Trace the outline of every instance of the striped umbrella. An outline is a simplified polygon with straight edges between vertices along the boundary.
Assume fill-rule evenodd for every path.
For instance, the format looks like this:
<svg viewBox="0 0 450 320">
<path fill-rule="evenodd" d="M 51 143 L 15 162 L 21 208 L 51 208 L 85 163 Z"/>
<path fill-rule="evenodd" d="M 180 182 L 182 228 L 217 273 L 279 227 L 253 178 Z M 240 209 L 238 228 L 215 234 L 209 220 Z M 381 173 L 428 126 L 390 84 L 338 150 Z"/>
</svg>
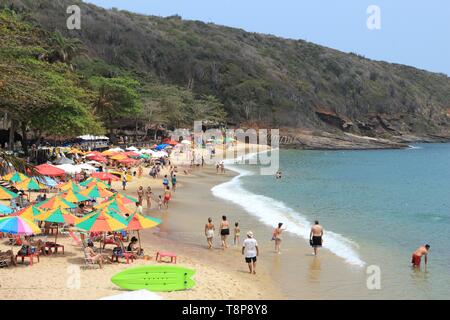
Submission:
<svg viewBox="0 0 450 320">
<path fill-rule="evenodd" d="M 58 188 L 65 191 L 69 191 L 70 190 L 76 192 L 80 192 L 81 190 L 79 186 L 74 182 L 71 179 L 71 181 L 58 185 Z"/>
<path fill-rule="evenodd" d="M 1 186 L 0 187 L 0 200 L 11 199 L 18 197 L 19 195 Z"/>
<path fill-rule="evenodd" d="M 76 224 L 76 227 L 85 230 L 89 232 L 111 232 L 121 230 L 126 228 L 126 223 L 121 222 L 112 215 L 104 210 L 98 211 L 92 213 L 81 219 L 81 221 Z"/>
<path fill-rule="evenodd" d="M 48 188 L 44 185 L 40 183 L 34 178 L 29 178 L 21 182 L 15 184 L 15 187 L 20 190 L 39 190 Z"/>
<path fill-rule="evenodd" d="M 100 210 L 103 209 L 114 210 L 122 214 L 130 214 L 134 211 L 132 209 L 128 208 L 122 203 L 118 200 L 117 199 L 113 199 L 105 202 L 103 202 L 95 206 L 95 208 Z"/>
<path fill-rule="evenodd" d="M 94 182 L 102 182 L 101 180 L 96 178 L 91 177 L 86 180 L 80 183 L 80 185 L 85 187 Z"/>
<path fill-rule="evenodd" d="M 100 188 L 97 185 L 93 185 L 87 189 L 80 192 L 81 195 L 88 197 L 92 199 L 97 198 L 104 198 L 112 196 L 114 193 L 104 189 Z"/>
<path fill-rule="evenodd" d="M 3 214 L 9 214 L 13 212 L 13 210 L 9 207 L 2 204 L 0 204 L 0 213 Z"/>
<path fill-rule="evenodd" d="M 127 155 L 123 154 L 117 154 L 119 155 L 115 155 L 110 158 L 113 160 L 118 160 L 127 159 L 128 157 Z"/>
<path fill-rule="evenodd" d="M 127 220 L 127 226 L 125 230 L 132 231 L 137 231 L 138 233 L 139 245 L 142 249 L 141 244 L 139 230 L 151 228 L 156 226 L 160 224 L 161 220 L 151 217 L 147 217 L 140 214 L 136 212 L 136 213 L 132 214 Z"/>
<path fill-rule="evenodd" d="M 33 222 L 23 217 L 19 216 L 10 216 L 8 217 L 0 218 L 0 232 L 9 233 L 20 235 L 26 235 L 37 234 L 41 233 L 40 228 Z"/>
<path fill-rule="evenodd" d="M 61 196 L 61 198 L 72 203 L 82 202 L 83 201 L 87 201 L 91 199 L 79 193 L 74 192 L 74 191 L 71 190 Z"/>
<path fill-rule="evenodd" d="M 97 186 L 99 188 L 103 189 L 103 190 L 111 188 L 111 186 L 101 181 L 97 182 L 98 181 L 94 181 L 90 182 L 86 187 L 89 188 L 93 186 Z"/>
<path fill-rule="evenodd" d="M 78 218 L 71 214 L 67 211 L 64 209 L 58 208 L 53 210 L 47 211 L 35 216 L 35 220 L 61 224 L 59 223 L 71 224 L 75 224 L 79 222 L 79 218 Z M 58 230 L 58 226 L 57 229 L 55 237 L 55 244 L 57 240 Z"/>
<path fill-rule="evenodd" d="M 139 201 L 135 198 L 124 194 L 118 193 L 113 196 L 114 197 L 109 198 L 109 200 L 116 199 L 120 201 L 124 204 L 129 204 L 138 202 Z"/>
<path fill-rule="evenodd" d="M 77 206 L 64 199 L 62 199 L 60 195 L 57 195 L 39 204 L 38 205 L 39 208 L 48 210 L 53 209 L 59 208 L 68 209 L 72 209 L 77 207 Z"/>
<path fill-rule="evenodd" d="M 15 183 L 20 182 L 29 178 L 29 177 L 22 173 L 16 172 L 15 173 L 11 173 L 2 177 L 3 180 L 9 181 Z"/>
</svg>

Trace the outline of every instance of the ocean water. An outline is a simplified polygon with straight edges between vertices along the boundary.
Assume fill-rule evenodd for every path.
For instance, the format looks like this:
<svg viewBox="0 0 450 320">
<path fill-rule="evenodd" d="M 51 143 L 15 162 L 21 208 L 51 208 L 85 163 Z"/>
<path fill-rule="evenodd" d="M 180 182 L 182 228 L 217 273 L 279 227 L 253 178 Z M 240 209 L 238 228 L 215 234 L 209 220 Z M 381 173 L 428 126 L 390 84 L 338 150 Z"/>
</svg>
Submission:
<svg viewBox="0 0 450 320">
<path fill-rule="evenodd" d="M 214 195 L 241 205 L 248 213 L 258 218 L 262 223 L 272 226 L 279 222 L 285 222 L 289 233 L 306 243 L 312 221 L 318 219 L 325 229 L 324 248 L 335 254 L 351 268 L 364 268 L 369 265 L 380 266 L 383 289 L 379 297 L 391 298 L 432 299 L 450 299 L 450 144 L 421 144 L 405 150 L 346 151 L 320 151 L 280 150 L 280 166 L 284 177 L 278 181 L 272 176 L 260 176 L 258 165 L 227 165 L 231 169 L 241 174 L 230 181 L 211 189 Z M 419 246 L 429 242 L 431 246 L 428 266 L 418 271 L 410 267 L 411 254 Z"/>
</svg>

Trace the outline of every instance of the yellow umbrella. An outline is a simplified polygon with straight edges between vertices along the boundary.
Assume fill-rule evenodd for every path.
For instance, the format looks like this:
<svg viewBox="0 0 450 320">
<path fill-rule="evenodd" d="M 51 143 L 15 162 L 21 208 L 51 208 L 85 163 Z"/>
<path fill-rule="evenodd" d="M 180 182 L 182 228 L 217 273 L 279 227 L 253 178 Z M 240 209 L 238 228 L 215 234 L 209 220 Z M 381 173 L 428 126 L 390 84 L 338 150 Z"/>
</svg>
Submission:
<svg viewBox="0 0 450 320">
<path fill-rule="evenodd" d="M 123 154 L 117 154 L 119 155 L 112 156 L 111 159 L 116 160 L 122 160 L 128 158 L 128 156 Z"/>
</svg>

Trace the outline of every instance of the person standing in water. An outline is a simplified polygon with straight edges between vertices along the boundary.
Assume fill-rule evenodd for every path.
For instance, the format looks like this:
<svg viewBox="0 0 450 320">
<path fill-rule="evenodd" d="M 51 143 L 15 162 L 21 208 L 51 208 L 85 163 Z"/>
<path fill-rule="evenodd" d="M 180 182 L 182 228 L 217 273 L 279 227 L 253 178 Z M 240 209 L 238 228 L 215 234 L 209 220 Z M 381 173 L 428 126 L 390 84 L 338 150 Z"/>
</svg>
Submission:
<svg viewBox="0 0 450 320">
<path fill-rule="evenodd" d="M 243 241 L 242 254 L 244 255 L 246 263 L 248 264 L 250 274 L 256 274 L 256 266 L 257 256 L 259 256 L 259 251 L 258 244 L 252 232 L 253 231 L 248 231 L 247 234 L 247 238 Z"/>
<path fill-rule="evenodd" d="M 284 230 L 286 230 L 286 228 L 282 228 L 283 223 L 280 222 L 278 225 L 279 226 L 275 228 L 273 232 L 272 239 L 273 240 L 275 241 L 275 251 L 280 254 L 281 253 L 280 251 L 282 239 L 281 235 Z"/>
<path fill-rule="evenodd" d="M 222 218 L 222 220 L 220 224 L 219 233 L 221 237 L 222 247 L 225 251 L 225 248 L 228 248 L 227 243 L 227 239 L 230 234 L 229 223 L 225 215 L 223 215 Z"/>
<path fill-rule="evenodd" d="M 208 249 L 212 249 L 215 227 L 213 223 L 211 218 L 208 218 L 208 222 L 209 223 L 205 224 L 205 235 L 207 239 L 208 247 Z"/>
<path fill-rule="evenodd" d="M 322 246 L 323 241 L 322 236 L 323 238 L 323 227 L 318 223 L 320 222 L 316 220 L 314 225 L 312 226 L 310 234 L 310 245 L 313 247 L 314 251 L 314 255 L 317 256 L 318 252 L 318 248 Z"/>
<path fill-rule="evenodd" d="M 282 174 L 281 170 L 278 170 L 276 173 L 276 178 L 277 180 L 282 178 Z"/>
<path fill-rule="evenodd" d="M 234 245 L 236 246 L 240 241 L 240 230 L 239 223 L 237 222 L 235 222 L 234 235 Z"/>
<path fill-rule="evenodd" d="M 427 265 L 427 257 L 430 246 L 431 245 L 427 244 L 425 245 L 420 247 L 415 251 L 413 252 L 412 257 L 411 264 L 412 262 L 413 267 L 418 268 L 420 268 L 422 255 L 424 258 L 425 265 Z"/>
</svg>

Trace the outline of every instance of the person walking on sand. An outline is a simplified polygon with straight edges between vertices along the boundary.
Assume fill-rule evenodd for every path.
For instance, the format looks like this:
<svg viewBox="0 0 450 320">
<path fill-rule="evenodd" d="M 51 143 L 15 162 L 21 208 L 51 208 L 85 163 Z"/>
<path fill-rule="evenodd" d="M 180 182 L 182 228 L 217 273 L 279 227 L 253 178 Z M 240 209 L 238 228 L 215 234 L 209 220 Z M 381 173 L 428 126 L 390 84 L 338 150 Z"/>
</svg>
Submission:
<svg viewBox="0 0 450 320">
<path fill-rule="evenodd" d="M 205 235 L 207 239 L 208 249 L 212 249 L 215 227 L 213 223 L 211 218 L 208 218 L 208 222 L 209 223 L 205 224 Z"/>
<path fill-rule="evenodd" d="M 253 231 L 248 231 L 247 234 L 247 238 L 243 241 L 242 254 L 244 255 L 246 263 L 248 264 L 250 274 L 256 274 L 256 266 L 257 256 L 259 256 L 259 251 L 258 244 L 252 232 Z"/>
<path fill-rule="evenodd" d="M 318 252 L 318 248 L 322 246 L 323 240 L 323 227 L 318 223 L 320 222 L 316 220 L 314 225 L 312 226 L 310 234 L 310 245 L 313 247 L 314 251 L 314 255 L 317 256 Z"/>
<path fill-rule="evenodd" d="M 138 198 L 138 202 L 142 204 L 143 202 L 144 195 L 144 191 L 143 186 L 139 186 L 138 190 L 137 191 Z"/>
<path fill-rule="evenodd" d="M 135 205 L 136 205 L 136 209 L 135 212 L 139 213 L 141 215 L 143 214 L 143 210 L 142 203 L 140 202 L 136 202 Z"/>
<path fill-rule="evenodd" d="M 122 176 L 122 186 L 124 191 L 126 190 L 127 180 L 125 172 Z"/>
<path fill-rule="evenodd" d="M 148 186 L 146 191 L 145 192 L 146 200 L 147 204 L 147 208 L 150 209 L 151 209 L 151 204 L 152 190 L 150 186 Z"/>
<path fill-rule="evenodd" d="M 411 262 L 414 268 L 420 268 L 422 255 L 423 256 L 424 256 L 425 267 L 427 264 L 427 257 L 430 246 L 431 245 L 427 244 L 425 245 L 420 247 L 415 251 L 413 253 Z"/>
<path fill-rule="evenodd" d="M 235 222 L 234 235 L 234 244 L 235 246 L 239 244 L 240 240 L 240 230 L 239 223 L 237 222 Z"/>
<path fill-rule="evenodd" d="M 141 178 L 143 173 L 143 169 L 142 166 L 139 166 L 138 169 L 138 179 L 140 179 Z"/>
<path fill-rule="evenodd" d="M 219 234 L 221 237 L 222 248 L 225 250 L 225 248 L 228 248 L 227 241 L 227 239 L 230 234 L 229 223 L 225 215 L 224 216 L 223 214 L 221 224 L 220 222 Z"/>
<path fill-rule="evenodd" d="M 173 175 L 171 183 L 172 183 L 172 188 L 174 193 L 176 191 L 177 179 L 176 175 Z"/>
<path fill-rule="evenodd" d="M 275 242 L 275 251 L 279 254 L 281 253 L 280 248 L 281 250 L 281 245 L 282 239 L 281 235 L 284 230 L 286 230 L 286 228 L 282 228 L 283 224 L 283 223 L 280 222 L 276 228 L 274 230 L 272 236 L 272 240 L 276 241 Z"/>
</svg>

